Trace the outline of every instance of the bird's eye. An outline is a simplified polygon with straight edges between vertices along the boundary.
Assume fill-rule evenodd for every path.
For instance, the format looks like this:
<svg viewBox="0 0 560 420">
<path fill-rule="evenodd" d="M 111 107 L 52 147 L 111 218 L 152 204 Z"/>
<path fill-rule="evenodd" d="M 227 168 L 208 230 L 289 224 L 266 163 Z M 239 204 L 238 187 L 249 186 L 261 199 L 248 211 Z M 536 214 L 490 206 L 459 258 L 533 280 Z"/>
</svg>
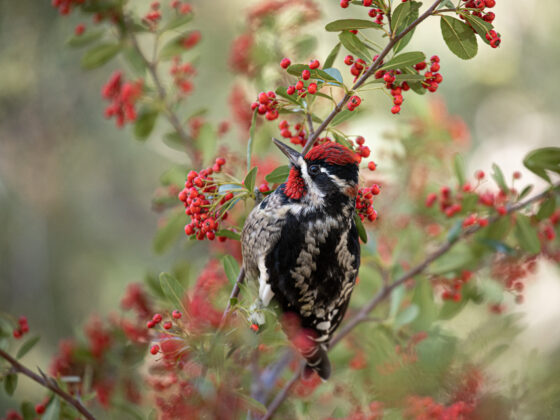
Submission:
<svg viewBox="0 0 560 420">
<path fill-rule="evenodd" d="M 311 165 L 308 170 L 309 174 L 313 176 L 318 174 L 320 171 L 320 167 L 317 165 Z"/>
</svg>

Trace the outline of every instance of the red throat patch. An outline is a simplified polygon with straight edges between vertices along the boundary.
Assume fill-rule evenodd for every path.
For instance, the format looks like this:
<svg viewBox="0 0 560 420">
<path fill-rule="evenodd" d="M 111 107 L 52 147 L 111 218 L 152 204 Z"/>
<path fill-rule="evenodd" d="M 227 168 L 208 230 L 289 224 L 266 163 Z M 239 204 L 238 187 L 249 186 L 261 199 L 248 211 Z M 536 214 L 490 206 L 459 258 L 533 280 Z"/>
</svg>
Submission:
<svg viewBox="0 0 560 420">
<path fill-rule="evenodd" d="M 358 155 L 347 148 L 337 143 L 331 142 L 328 142 L 315 146 L 309 151 L 305 157 L 305 159 L 309 161 L 318 160 L 323 160 L 330 164 L 337 165 L 358 164 L 359 160 Z"/>
<path fill-rule="evenodd" d="M 289 197 L 293 199 L 298 200 L 306 193 L 305 187 L 305 183 L 302 177 L 299 169 L 292 167 L 290 170 L 289 175 L 284 192 Z"/>
</svg>

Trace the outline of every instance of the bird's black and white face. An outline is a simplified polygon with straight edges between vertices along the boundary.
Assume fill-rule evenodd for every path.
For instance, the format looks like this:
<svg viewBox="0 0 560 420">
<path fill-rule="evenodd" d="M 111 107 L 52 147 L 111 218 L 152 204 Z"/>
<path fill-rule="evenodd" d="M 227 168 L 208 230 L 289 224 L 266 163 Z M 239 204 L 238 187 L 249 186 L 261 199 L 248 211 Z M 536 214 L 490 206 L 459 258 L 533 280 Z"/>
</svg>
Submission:
<svg viewBox="0 0 560 420">
<path fill-rule="evenodd" d="M 299 200 L 314 207 L 322 207 L 333 201 L 348 200 L 355 200 L 358 189 L 358 166 L 356 155 L 348 149 L 336 143 L 327 143 L 314 147 L 305 157 L 295 150 L 275 139 L 275 143 L 288 158 L 292 166 L 284 193 L 292 199 Z"/>
</svg>

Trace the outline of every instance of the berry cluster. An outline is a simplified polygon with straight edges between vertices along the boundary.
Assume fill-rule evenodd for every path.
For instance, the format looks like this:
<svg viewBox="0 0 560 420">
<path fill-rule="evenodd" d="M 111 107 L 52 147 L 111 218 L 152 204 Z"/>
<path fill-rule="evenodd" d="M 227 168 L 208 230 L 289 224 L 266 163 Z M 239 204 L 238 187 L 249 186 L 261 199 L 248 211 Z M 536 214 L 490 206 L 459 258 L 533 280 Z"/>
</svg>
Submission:
<svg viewBox="0 0 560 420">
<path fill-rule="evenodd" d="M 182 95 L 186 95 L 192 92 L 193 88 L 193 83 L 188 79 L 196 74 L 196 70 L 191 63 L 185 63 L 181 64 L 179 56 L 175 56 L 170 70 L 170 74 L 172 75 L 174 83 L 179 89 L 179 91 Z"/>
<path fill-rule="evenodd" d="M 467 24 L 475 31 L 469 21 L 467 21 L 464 15 L 471 15 L 482 19 L 486 22 L 491 23 L 495 20 L 495 15 L 493 12 L 485 10 L 495 7 L 496 1 L 495 0 L 464 0 L 463 8 L 472 9 L 474 10 L 464 10 L 460 16 L 461 19 L 465 20 Z M 496 48 L 500 45 L 501 41 L 500 35 L 495 30 L 491 30 L 486 34 L 486 38 L 489 42 L 492 48 Z"/>
<path fill-rule="evenodd" d="M 283 138 L 289 139 L 291 143 L 298 145 L 304 146 L 307 141 L 307 133 L 303 124 L 298 123 L 293 126 L 294 133 L 290 129 L 290 125 L 287 120 L 282 120 L 279 124 L 280 133 Z"/>
<path fill-rule="evenodd" d="M 271 91 L 267 92 L 262 92 L 258 94 L 257 101 L 251 105 L 251 110 L 257 110 L 258 114 L 265 115 L 266 119 L 270 121 L 277 119 L 279 115 L 278 108 L 278 102 L 276 99 L 276 94 Z"/>
<path fill-rule="evenodd" d="M 17 339 L 20 339 L 24 335 L 29 332 L 28 320 L 25 316 L 21 316 L 18 320 L 18 327 L 13 330 L 13 337 Z"/>
<path fill-rule="evenodd" d="M 316 94 L 320 87 L 316 82 L 307 82 L 311 77 L 311 70 L 314 70 L 320 68 L 320 62 L 317 59 L 311 60 L 306 69 L 302 70 L 301 77 L 296 83 L 297 84 L 288 86 L 286 91 L 288 95 L 293 95 L 297 93 L 298 97 L 303 98 L 309 94 L 311 95 Z M 280 64 L 283 69 L 289 67 L 290 59 L 284 58 Z"/>
<path fill-rule="evenodd" d="M 227 210 L 232 202 L 234 194 L 230 192 L 225 193 L 219 193 L 219 185 L 212 175 L 221 172 L 223 166 L 226 162 L 224 158 L 217 158 L 213 166 L 202 170 L 200 172 L 192 171 L 188 173 L 184 189 L 178 194 L 178 198 L 183 202 L 186 209 L 185 213 L 191 217 L 191 222 L 185 226 L 185 232 L 188 236 L 195 235 L 198 240 L 202 240 L 206 238 L 210 240 L 214 240 L 219 229 L 219 224 L 220 220 L 226 220 L 228 216 Z M 227 239 L 221 235 L 217 238 L 222 242 Z"/>
<path fill-rule="evenodd" d="M 384 13 L 385 12 L 381 9 L 377 8 L 373 8 L 369 10 L 368 14 L 371 18 L 375 18 L 375 23 L 380 24 L 378 25 L 383 25 Z M 369 7 L 372 3 L 372 1 L 364 0 L 363 4 L 365 7 L 367 2 Z"/>
<path fill-rule="evenodd" d="M 438 403 L 430 397 L 409 396 L 407 400 L 407 407 L 405 413 L 405 418 L 417 420 L 432 419 L 461 420 L 467 418 L 474 409 L 475 408 L 472 404 L 468 404 L 462 401 L 455 402 L 448 406 Z"/>
<path fill-rule="evenodd" d="M 141 96 L 143 89 L 143 81 L 140 79 L 134 82 L 123 82 L 122 71 L 116 71 L 111 77 L 107 83 L 103 87 L 102 92 L 102 96 L 111 102 L 105 109 L 105 115 L 107 118 L 116 117 L 116 126 L 121 127 L 127 122 L 136 121 L 137 115 L 135 108 L 135 104 Z"/>
<path fill-rule="evenodd" d="M 369 187 L 360 188 L 356 200 L 356 209 L 357 213 L 363 222 L 366 218 L 372 222 L 377 219 L 377 213 L 373 207 L 373 196 L 380 194 L 380 187 L 376 184 Z"/>
<path fill-rule="evenodd" d="M 160 10 L 160 5 L 159 1 L 155 1 L 151 3 L 149 12 L 143 17 L 143 22 L 149 27 L 151 31 L 155 31 L 157 29 L 157 25 L 160 20 L 162 16 Z"/>
<path fill-rule="evenodd" d="M 67 15 L 70 13 L 71 9 L 73 6 L 82 4 L 86 1 L 84 0 L 52 0 L 52 6 L 58 9 L 59 13 L 62 15 Z"/>
<path fill-rule="evenodd" d="M 153 328 L 157 325 L 161 323 L 163 320 L 163 316 L 159 313 L 157 313 L 152 316 L 151 320 L 147 322 L 147 328 Z M 174 310 L 172 313 L 171 317 L 175 320 L 182 318 L 182 314 L 179 310 Z M 167 321 L 162 324 L 162 325 L 165 330 L 169 330 L 173 327 L 172 321 Z"/>
<path fill-rule="evenodd" d="M 444 300 L 459 302 L 462 298 L 461 292 L 463 285 L 467 283 L 472 277 L 472 271 L 464 270 L 460 276 L 450 279 L 442 278 L 438 279 L 437 283 L 443 286 L 444 290 L 441 295 L 441 298 Z"/>
<path fill-rule="evenodd" d="M 503 257 L 495 259 L 491 272 L 493 278 L 501 282 L 506 290 L 512 294 L 515 298 L 515 303 L 520 304 L 524 302 L 524 297 L 523 293 L 525 289 L 525 285 L 524 280 L 531 274 L 535 273 L 537 268 L 536 257 L 530 257 L 520 260 L 512 257 Z"/>
<path fill-rule="evenodd" d="M 190 4 L 182 2 L 179 0 L 172 0 L 170 4 L 170 7 L 177 10 L 179 13 L 184 15 L 192 12 L 192 7 Z"/>
</svg>

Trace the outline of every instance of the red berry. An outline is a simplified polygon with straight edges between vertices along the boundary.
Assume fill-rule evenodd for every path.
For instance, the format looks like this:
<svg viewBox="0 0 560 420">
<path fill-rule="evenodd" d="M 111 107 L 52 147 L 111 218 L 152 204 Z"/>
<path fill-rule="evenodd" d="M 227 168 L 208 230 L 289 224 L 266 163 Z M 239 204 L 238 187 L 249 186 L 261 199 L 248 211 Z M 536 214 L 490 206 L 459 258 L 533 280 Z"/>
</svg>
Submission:
<svg viewBox="0 0 560 420">
<path fill-rule="evenodd" d="M 291 65 L 291 61 L 287 58 L 283 58 L 280 63 L 280 66 L 285 69 L 286 69 Z"/>
<path fill-rule="evenodd" d="M 16 340 L 17 339 L 21 338 L 23 334 L 21 330 L 19 329 L 14 329 L 13 332 L 13 336 Z"/>
<path fill-rule="evenodd" d="M 150 349 L 150 353 L 153 355 L 156 355 L 160 350 L 160 349 L 159 345 L 155 344 L 157 345 L 153 345 Z"/>
<path fill-rule="evenodd" d="M 344 60 L 344 63 L 347 65 L 352 65 L 354 63 L 354 59 L 352 55 L 347 55 Z"/>
<path fill-rule="evenodd" d="M 348 8 L 349 4 L 349 0 L 341 0 L 340 3 L 340 7 L 343 8 Z"/>
<path fill-rule="evenodd" d="M 479 180 L 483 179 L 485 177 L 485 173 L 481 170 L 479 170 L 475 172 L 475 178 Z"/>
<path fill-rule="evenodd" d="M 182 313 L 180 311 L 176 310 L 175 309 L 172 313 L 172 317 L 175 319 L 180 319 L 182 317 Z"/>
<path fill-rule="evenodd" d="M 296 89 L 296 87 L 294 86 L 289 86 L 287 89 L 287 94 L 289 95 L 293 95 L 295 93 Z"/>
<path fill-rule="evenodd" d="M 317 60 L 312 60 L 309 65 L 310 70 L 311 69 L 315 69 L 319 68 L 320 64 L 321 63 Z"/>
<path fill-rule="evenodd" d="M 372 161 L 371 160 L 368 164 L 368 169 L 371 171 L 375 171 L 376 167 L 376 164 Z"/>
<path fill-rule="evenodd" d="M 168 330 L 172 328 L 172 322 L 170 321 L 168 321 L 164 323 L 163 326 L 164 329 Z"/>
<path fill-rule="evenodd" d="M 302 79 L 304 80 L 308 80 L 310 77 L 310 71 L 308 70 L 303 70 L 302 73 Z"/>
<path fill-rule="evenodd" d="M 151 321 L 148 321 L 147 326 L 147 328 L 153 328 L 156 324 L 153 320 L 149 320 Z"/>
<path fill-rule="evenodd" d="M 395 105 L 391 108 L 391 112 L 394 114 L 398 114 L 400 112 L 401 108 L 399 105 Z"/>
<path fill-rule="evenodd" d="M 251 328 L 253 331 L 258 332 L 259 328 L 259 326 L 258 325 L 253 323 L 252 325 L 251 323 Z"/>
<path fill-rule="evenodd" d="M 356 139 L 356 143 L 361 146 L 362 145 L 365 143 L 365 140 L 363 136 L 358 136 Z"/>
<path fill-rule="evenodd" d="M 374 195 L 378 195 L 380 193 L 380 189 L 379 185 L 375 184 L 371 187 L 371 190 L 370 188 L 372 194 Z"/>
<path fill-rule="evenodd" d="M 309 94 L 315 94 L 317 90 L 317 85 L 316 83 L 312 83 L 308 86 L 307 90 Z"/>
<path fill-rule="evenodd" d="M 40 415 L 44 413 L 46 409 L 46 406 L 43 404 L 37 404 L 35 407 L 35 412 Z"/>
<path fill-rule="evenodd" d="M 158 323 L 162 321 L 162 315 L 158 313 L 157 313 L 153 315 L 152 320 L 153 322 Z"/>
<path fill-rule="evenodd" d="M 372 5 L 373 1 L 374 0 L 363 0 L 362 2 L 364 7 L 370 7 Z"/>
<path fill-rule="evenodd" d="M 78 24 L 75 28 L 75 35 L 78 36 L 82 35 L 85 31 L 86 28 L 84 24 Z"/>
</svg>

